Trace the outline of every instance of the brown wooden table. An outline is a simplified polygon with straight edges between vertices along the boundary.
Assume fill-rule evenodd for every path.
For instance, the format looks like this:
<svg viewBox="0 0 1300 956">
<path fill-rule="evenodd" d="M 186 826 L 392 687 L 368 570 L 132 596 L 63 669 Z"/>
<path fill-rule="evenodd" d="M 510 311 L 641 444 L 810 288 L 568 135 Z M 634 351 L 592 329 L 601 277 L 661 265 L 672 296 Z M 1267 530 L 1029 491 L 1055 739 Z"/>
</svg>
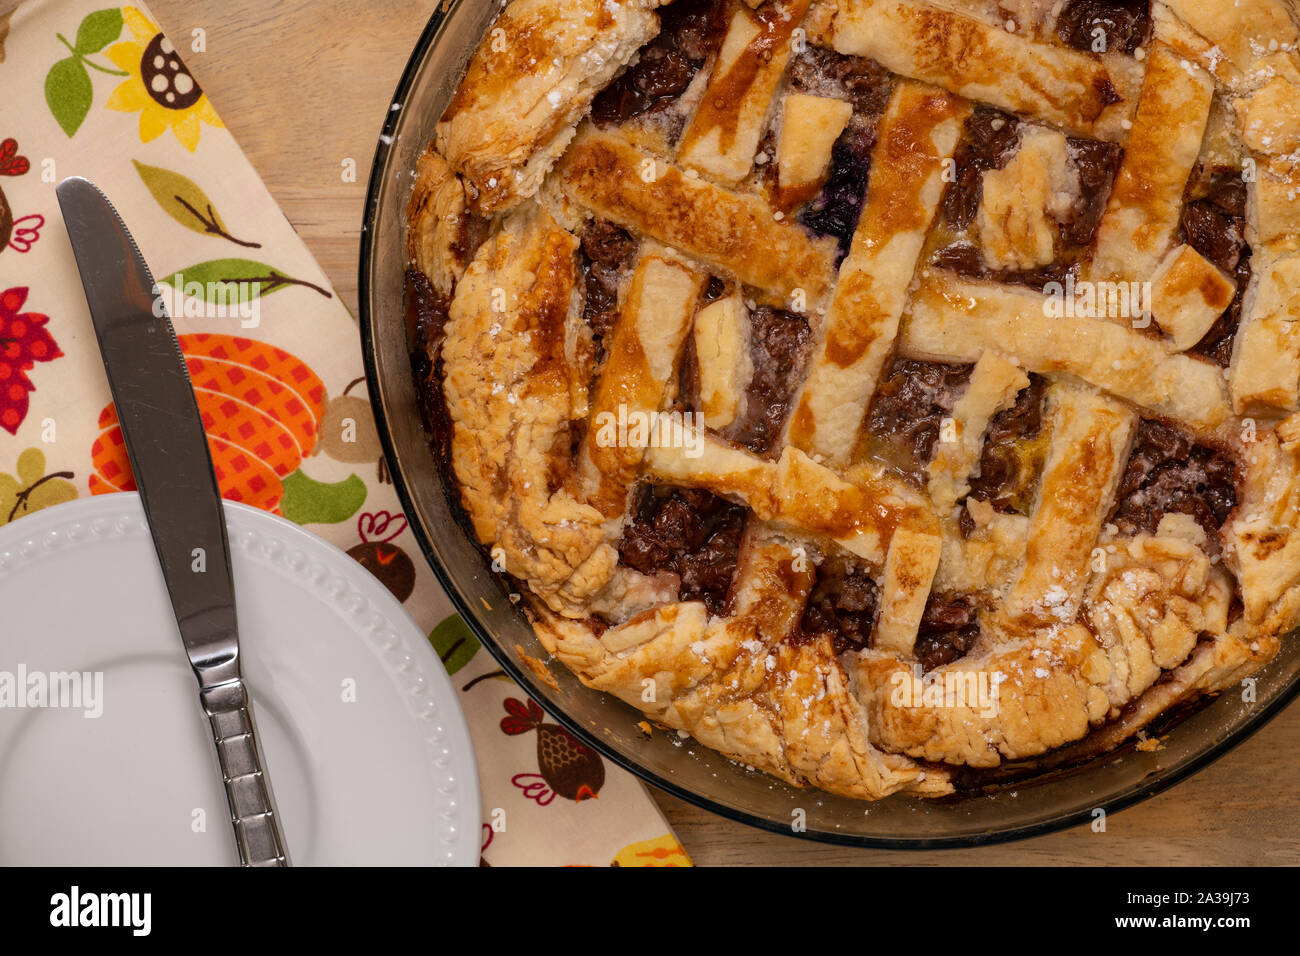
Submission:
<svg viewBox="0 0 1300 956">
<path fill-rule="evenodd" d="M 403 66 L 435 3 L 423 0 L 149 0 L 153 12 L 184 53 L 194 28 L 205 30 L 206 53 L 186 53 L 187 63 L 346 303 L 356 314 L 358 244 L 365 189 L 376 138 Z M 748 829 L 655 791 L 655 798 L 698 864 L 1130 864 L 1300 864 L 1300 705 L 1293 705 L 1271 725 L 1211 767 L 1159 797 L 1111 817 L 1104 835 L 1085 828 L 993 848 L 905 853 L 829 847 Z M 345 159 L 356 160 L 356 182 L 345 183 L 341 174 Z"/>
</svg>

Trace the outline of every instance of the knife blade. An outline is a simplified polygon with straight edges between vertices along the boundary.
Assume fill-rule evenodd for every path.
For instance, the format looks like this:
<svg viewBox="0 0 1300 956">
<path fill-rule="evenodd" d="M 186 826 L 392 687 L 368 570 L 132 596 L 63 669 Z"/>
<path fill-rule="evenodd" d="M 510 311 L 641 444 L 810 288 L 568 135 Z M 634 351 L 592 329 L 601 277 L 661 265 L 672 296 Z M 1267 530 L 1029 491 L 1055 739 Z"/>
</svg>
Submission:
<svg viewBox="0 0 1300 956">
<path fill-rule="evenodd" d="M 235 594 L 225 519 L 205 431 L 184 358 L 153 278 L 125 224 L 104 194 L 86 179 L 73 176 L 55 188 L 79 270 L 129 458 L 184 647 L 199 685 L 200 702 L 212 731 L 242 866 L 286 866 L 288 858 L 258 740 L 250 696 L 241 672 Z"/>
</svg>

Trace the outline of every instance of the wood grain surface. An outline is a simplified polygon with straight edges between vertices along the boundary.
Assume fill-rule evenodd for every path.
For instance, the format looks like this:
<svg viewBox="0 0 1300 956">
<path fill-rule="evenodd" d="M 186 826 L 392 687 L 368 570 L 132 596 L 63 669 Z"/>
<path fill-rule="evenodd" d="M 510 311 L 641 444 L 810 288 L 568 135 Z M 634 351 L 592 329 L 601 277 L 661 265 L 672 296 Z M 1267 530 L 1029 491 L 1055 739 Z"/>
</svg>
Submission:
<svg viewBox="0 0 1300 956">
<path fill-rule="evenodd" d="M 242 147 L 349 307 L 356 313 L 358 244 L 365 188 L 376 137 L 405 61 L 436 2 L 431 0 L 149 0 L 161 24 L 184 51 L 195 28 L 205 30 L 206 52 L 187 54 L 187 62 Z M 831 847 L 753 830 L 651 791 L 698 864 L 973 865 L 1002 864 L 1300 864 L 1300 701 L 1255 736 L 1209 768 L 1154 799 L 1111 817 L 1104 834 L 1087 827 L 1016 843 L 969 850 L 886 852 Z M 343 162 L 356 161 L 356 182 L 343 182 Z"/>
</svg>

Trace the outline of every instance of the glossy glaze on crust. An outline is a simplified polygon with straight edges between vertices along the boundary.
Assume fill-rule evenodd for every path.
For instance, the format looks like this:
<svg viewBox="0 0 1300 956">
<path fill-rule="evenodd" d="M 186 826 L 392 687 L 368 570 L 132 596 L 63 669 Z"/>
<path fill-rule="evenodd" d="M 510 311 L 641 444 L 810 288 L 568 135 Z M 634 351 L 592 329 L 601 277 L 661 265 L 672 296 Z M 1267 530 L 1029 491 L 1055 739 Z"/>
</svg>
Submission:
<svg viewBox="0 0 1300 956">
<path fill-rule="evenodd" d="M 998 26 L 919 0 L 850 0 L 846 2 L 824 2 L 814 19 L 813 39 L 842 53 L 870 57 L 897 74 L 943 87 L 970 100 L 989 103 L 1006 110 L 1034 116 L 1077 134 L 1094 138 L 1121 138 L 1127 107 L 1117 87 L 1123 82 L 1104 63 L 1075 51 L 1029 41 Z"/>
<path fill-rule="evenodd" d="M 784 298 L 801 289 L 808 302 L 824 298 L 833 280 L 833 254 L 830 242 L 816 240 L 791 221 L 776 218 L 768 204 L 759 197 L 733 191 L 683 171 L 632 146 L 622 136 L 588 127 L 582 130 L 556 170 L 561 189 L 570 200 L 597 215 L 694 256 L 709 265 L 734 274 L 742 283 Z"/>
<path fill-rule="evenodd" d="M 737 760 L 791 782 L 861 798 L 950 792 L 952 767 L 992 767 L 1072 746 L 1114 746 L 1176 703 L 1225 688 L 1269 659 L 1300 618 L 1300 219 L 1300 66 L 1294 6 L 1277 0 L 1175 0 L 1107 5 L 955 3 L 945 0 L 569 0 L 512 0 L 477 53 L 419 169 L 410 204 L 409 255 L 425 297 L 447 312 L 434 369 L 441 368 L 454 482 L 476 538 L 515 581 L 543 645 L 586 683 Z M 1152 285 L 1151 315 L 1114 313 L 1105 295 L 1060 305 L 1065 282 Z M 1112 45 L 1102 53 L 1085 42 L 1104 21 Z M 636 440 L 617 430 L 633 420 L 656 423 Z"/>
</svg>

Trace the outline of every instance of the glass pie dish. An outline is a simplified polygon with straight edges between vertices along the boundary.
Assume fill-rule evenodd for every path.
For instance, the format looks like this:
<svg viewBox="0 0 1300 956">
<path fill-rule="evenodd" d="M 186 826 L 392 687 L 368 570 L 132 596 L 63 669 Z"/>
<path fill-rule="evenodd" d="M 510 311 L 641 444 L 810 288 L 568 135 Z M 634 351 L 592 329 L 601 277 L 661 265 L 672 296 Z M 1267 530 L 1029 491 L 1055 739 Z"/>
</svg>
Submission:
<svg viewBox="0 0 1300 956">
<path fill-rule="evenodd" d="M 421 548 L 463 617 L 505 670 L 563 725 L 610 759 L 678 797 L 734 819 L 777 832 L 842 843 L 894 848 L 972 845 L 1035 835 L 1091 819 L 1099 807 L 1111 812 L 1159 792 L 1221 755 L 1283 708 L 1300 687 L 1300 648 L 1286 640 L 1279 656 L 1252 678 L 1251 695 L 1230 691 L 1164 717 L 1148 731 L 1162 740 L 1159 750 L 1138 749 L 1134 741 L 1091 758 L 1057 762 L 1047 759 L 963 778 L 957 795 L 933 801 L 899 795 L 869 804 L 791 786 L 740 765 L 673 732 L 643 732 L 641 715 L 616 699 L 585 687 L 566 667 L 547 664 L 547 654 L 524 615 L 508 598 L 510 587 L 492 572 L 479 547 L 461 529 L 424 427 L 412 369 L 404 289 L 406 269 L 406 206 L 418 160 L 471 55 L 495 15 L 497 6 L 450 0 L 435 13 L 412 55 L 386 118 L 370 183 L 361 248 L 361 331 L 375 416 L 399 496 Z"/>
</svg>

